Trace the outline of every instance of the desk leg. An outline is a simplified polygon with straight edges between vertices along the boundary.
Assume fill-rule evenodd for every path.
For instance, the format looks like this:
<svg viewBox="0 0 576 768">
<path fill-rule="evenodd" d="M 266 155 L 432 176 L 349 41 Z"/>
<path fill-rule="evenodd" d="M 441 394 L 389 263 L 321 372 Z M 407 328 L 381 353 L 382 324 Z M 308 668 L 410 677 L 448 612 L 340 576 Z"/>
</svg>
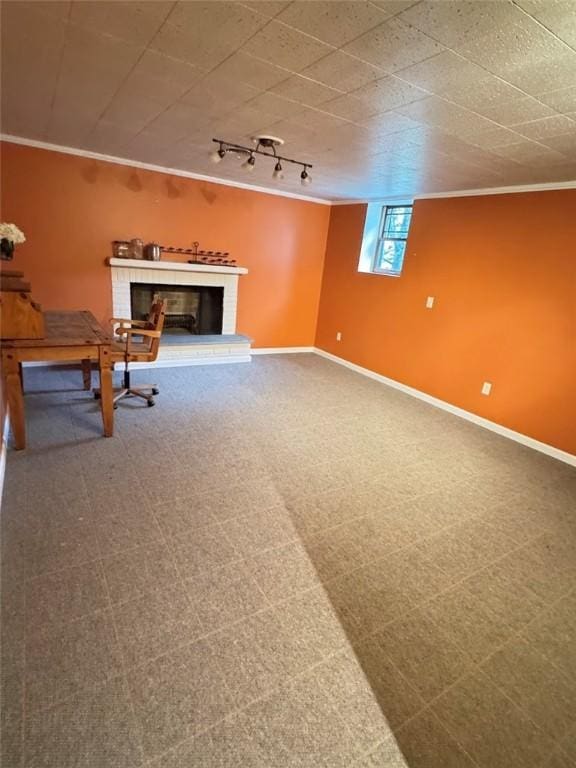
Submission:
<svg viewBox="0 0 576 768">
<path fill-rule="evenodd" d="M 22 388 L 22 381 L 20 373 L 20 366 L 15 354 L 5 350 L 2 354 L 3 368 L 4 368 L 9 412 L 9 417 L 16 450 L 24 449 L 26 445 L 24 402 Z"/>
<path fill-rule="evenodd" d="M 99 360 L 100 388 L 100 398 L 105 436 L 109 437 L 113 436 L 113 423 L 114 419 L 113 400 L 112 370 L 110 356 L 110 351 L 109 347 L 100 347 Z"/>
<path fill-rule="evenodd" d="M 82 368 L 83 382 L 84 390 L 91 390 L 92 370 L 92 363 L 90 359 L 86 359 L 81 361 Z"/>
</svg>

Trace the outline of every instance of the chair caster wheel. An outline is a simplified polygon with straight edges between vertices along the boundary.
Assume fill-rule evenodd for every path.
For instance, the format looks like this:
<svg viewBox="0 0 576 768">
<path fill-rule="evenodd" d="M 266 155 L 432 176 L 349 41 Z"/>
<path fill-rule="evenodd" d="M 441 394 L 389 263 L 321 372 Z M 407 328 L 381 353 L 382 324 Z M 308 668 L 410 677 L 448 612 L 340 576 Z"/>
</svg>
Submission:
<svg viewBox="0 0 576 768">
<path fill-rule="evenodd" d="M 150 400 L 147 401 L 147 406 L 150 407 L 154 406 L 155 405 L 155 401 L 150 399 Z"/>
<path fill-rule="evenodd" d="M 114 404 L 113 407 L 114 410 L 117 410 L 118 408 L 118 404 Z"/>
<path fill-rule="evenodd" d="M 93 396 L 94 396 L 94 399 L 99 400 L 101 397 L 100 393 L 96 392 L 95 392 Z"/>
<path fill-rule="evenodd" d="M 152 394 L 157 395 L 159 394 L 159 389 L 155 388 L 152 389 Z"/>
</svg>

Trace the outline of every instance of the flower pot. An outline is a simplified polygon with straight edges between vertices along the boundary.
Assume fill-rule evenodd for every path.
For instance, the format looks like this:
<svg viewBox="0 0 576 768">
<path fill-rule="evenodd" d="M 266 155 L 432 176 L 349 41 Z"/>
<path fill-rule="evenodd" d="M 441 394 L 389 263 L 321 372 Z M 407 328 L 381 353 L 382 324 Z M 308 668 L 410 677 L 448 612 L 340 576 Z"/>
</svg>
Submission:
<svg viewBox="0 0 576 768">
<path fill-rule="evenodd" d="M 14 242 L 6 238 L 0 238 L 0 258 L 3 260 L 12 260 L 14 252 Z"/>
</svg>

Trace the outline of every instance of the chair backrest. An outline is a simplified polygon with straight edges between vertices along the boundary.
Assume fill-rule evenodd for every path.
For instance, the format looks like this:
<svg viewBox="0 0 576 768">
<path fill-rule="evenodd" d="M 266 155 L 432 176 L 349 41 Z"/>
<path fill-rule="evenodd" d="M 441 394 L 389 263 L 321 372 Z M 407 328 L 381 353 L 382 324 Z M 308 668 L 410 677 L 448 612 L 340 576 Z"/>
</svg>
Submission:
<svg viewBox="0 0 576 768">
<path fill-rule="evenodd" d="M 161 335 L 163 329 L 167 302 L 165 299 L 160 299 L 155 296 L 148 316 L 146 330 L 158 331 Z M 157 357 L 159 349 L 160 337 L 152 338 L 143 336 L 142 339 L 143 343 L 149 348 L 145 352 L 147 360 L 154 361 Z M 137 355 L 142 358 L 142 351 L 140 350 Z"/>
</svg>

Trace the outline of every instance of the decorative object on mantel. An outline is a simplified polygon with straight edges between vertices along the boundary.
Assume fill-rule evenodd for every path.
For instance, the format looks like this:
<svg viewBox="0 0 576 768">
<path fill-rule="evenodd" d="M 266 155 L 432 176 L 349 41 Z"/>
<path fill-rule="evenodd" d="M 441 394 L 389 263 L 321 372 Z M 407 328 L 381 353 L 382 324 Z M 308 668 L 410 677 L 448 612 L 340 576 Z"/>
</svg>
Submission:
<svg viewBox="0 0 576 768">
<path fill-rule="evenodd" d="M 142 240 L 138 238 L 133 238 L 135 239 L 130 240 L 129 246 L 130 258 L 137 259 L 142 259 L 144 256 L 144 244 Z"/>
<path fill-rule="evenodd" d="M 116 240 L 112 242 L 113 250 L 113 256 L 117 258 L 144 259 L 144 244 L 142 240 L 138 238 L 134 238 L 130 240 Z"/>
<path fill-rule="evenodd" d="M 265 135 L 258 135 L 251 138 L 256 146 L 252 148 L 215 138 L 211 140 L 220 146 L 209 154 L 211 159 L 215 164 L 221 162 L 228 153 L 236 154 L 237 157 L 245 159 L 241 167 L 250 173 L 254 170 L 256 159 L 255 155 L 260 155 L 272 158 L 276 161 L 272 177 L 278 180 L 284 179 L 282 162 L 303 166 L 300 176 L 302 186 L 308 185 L 313 181 L 307 170 L 313 167 L 310 163 L 299 161 L 279 155 L 275 148 L 284 144 L 284 140 L 277 137 Z"/>
<path fill-rule="evenodd" d="M 130 242 L 123 240 L 116 240 L 112 242 L 113 252 L 113 256 L 117 258 L 131 258 L 130 247 Z"/>
<path fill-rule="evenodd" d="M 144 252 L 145 257 L 147 260 L 160 261 L 161 255 L 163 248 L 156 243 L 151 242 L 145 245 Z"/>
<path fill-rule="evenodd" d="M 26 239 L 22 231 L 13 223 L 0 223 L 0 259 L 9 261 L 13 259 L 14 249 L 15 245 L 25 242 Z"/>
</svg>

